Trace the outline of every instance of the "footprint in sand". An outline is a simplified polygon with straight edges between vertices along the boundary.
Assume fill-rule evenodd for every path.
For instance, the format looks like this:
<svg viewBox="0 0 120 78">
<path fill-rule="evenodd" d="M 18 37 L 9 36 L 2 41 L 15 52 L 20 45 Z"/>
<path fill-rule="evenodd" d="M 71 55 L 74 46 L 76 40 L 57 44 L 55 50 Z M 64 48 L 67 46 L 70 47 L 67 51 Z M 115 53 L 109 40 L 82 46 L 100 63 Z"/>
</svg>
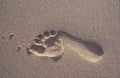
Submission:
<svg viewBox="0 0 120 78">
<path fill-rule="evenodd" d="M 100 60 L 101 59 L 103 55 L 103 51 L 101 47 L 97 44 L 90 42 L 82 40 L 72 36 L 69 34 L 65 32 L 61 31 L 49 30 L 51 31 L 46 31 L 41 34 L 37 35 L 35 39 L 33 40 L 32 41 L 31 45 L 29 45 L 28 50 L 30 53 L 38 56 L 45 57 L 57 57 L 62 56 L 64 52 L 64 48 L 66 47 L 70 49 L 74 52 L 75 52 L 80 56 L 87 60 L 92 62 L 96 62 Z"/>
</svg>

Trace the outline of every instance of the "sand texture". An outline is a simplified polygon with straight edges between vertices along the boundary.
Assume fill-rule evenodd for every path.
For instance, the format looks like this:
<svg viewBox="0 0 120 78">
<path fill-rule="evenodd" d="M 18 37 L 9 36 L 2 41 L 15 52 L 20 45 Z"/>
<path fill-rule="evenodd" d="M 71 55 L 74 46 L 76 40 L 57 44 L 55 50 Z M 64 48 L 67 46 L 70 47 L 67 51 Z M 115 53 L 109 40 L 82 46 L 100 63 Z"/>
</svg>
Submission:
<svg viewBox="0 0 120 78">
<path fill-rule="evenodd" d="M 0 0 L 0 78 L 120 78 L 120 4 L 119 0 Z M 35 37 L 37 35 L 44 32 L 44 31 L 53 30 L 62 31 L 69 33 L 69 34 L 77 39 L 81 39 L 81 43 L 85 45 L 87 45 L 83 43 L 89 43 L 86 41 L 89 41 L 95 43 L 100 46 L 99 50 L 95 51 L 99 56 L 103 55 L 101 59 L 97 62 L 91 62 L 87 60 L 83 57 L 77 54 L 78 48 L 81 50 L 78 46 L 74 46 L 74 49 L 71 45 L 65 47 L 64 48 L 64 54 L 61 56 L 56 58 L 38 57 L 34 55 L 27 52 L 27 48 L 31 43 L 31 39 L 32 41 Z M 67 40 L 70 45 L 72 41 Z"/>
</svg>

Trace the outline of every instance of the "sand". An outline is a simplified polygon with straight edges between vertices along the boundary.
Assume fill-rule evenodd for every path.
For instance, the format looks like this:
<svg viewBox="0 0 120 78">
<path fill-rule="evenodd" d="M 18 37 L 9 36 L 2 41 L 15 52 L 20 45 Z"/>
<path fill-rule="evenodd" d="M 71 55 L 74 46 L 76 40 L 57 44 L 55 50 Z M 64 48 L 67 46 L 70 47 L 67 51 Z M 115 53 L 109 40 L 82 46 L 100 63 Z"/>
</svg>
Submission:
<svg viewBox="0 0 120 78">
<path fill-rule="evenodd" d="M 1 0 L 0 3 L 0 78 L 119 78 L 120 76 L 119 72 L 120 70 L 120 55 L 120 42 L 119 44 L 120 38 L 120 11 L 119 4 L 120 6 L 119 0 L 111 0 L 107 1 L 103 0 L 94 0 L 90 1 L 86 0 L 56 0 L 22 0 Z M 49 58 L 43 58 L 32 55 L 27 55 L 26 51 L 26 47 L 29 45 L 31 40 L 34 39 L 34 36 L 47 30 L 52 30 L 50 29 L 61 30 L 67 32 L 72 35 L 78 38 L 89 41 L 96 42 L 101 46 L 104 52 L 104 56 L 103 57 L 99 62 L 93 63 L 90 62 L 84 59 L 77 54 L 71 51 L 70 49 L 66 48 L 65 51 L 64 55 L 57 60 L 56 60 Z M 14 34 L 11 39 L 10 37 L 11 33 L 15 33 Z M 18 52 L 19 44 L 21 47 Z"/>
</svg>

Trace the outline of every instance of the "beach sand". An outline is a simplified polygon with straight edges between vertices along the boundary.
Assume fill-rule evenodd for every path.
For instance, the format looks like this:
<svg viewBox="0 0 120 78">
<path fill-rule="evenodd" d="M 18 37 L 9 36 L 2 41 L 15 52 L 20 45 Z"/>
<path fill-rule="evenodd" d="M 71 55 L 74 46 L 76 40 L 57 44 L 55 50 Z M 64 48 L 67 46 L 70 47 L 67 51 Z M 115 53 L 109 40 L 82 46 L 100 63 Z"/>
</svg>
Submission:
<svg viewBox="0 0 120 78">
<path fill-rule="evenodd" d="M 120 42 L 119 44 L 120 38 L 120 5 L 119 0 L 111 0 L 107 1 L 103 0 L 90 0 L 92 1 L 86 0 L 42 0 L 0 0 L 0 78 L 119 78 L 120 76 L 120 59 Z M 28 55 L 26 49 L 27 47 L 35 36 L 47 30 L 51 30 L 53 29 L 63 31 L 64 31 L 78 38 L 88 41 L 97 42 L 102 48 L 104 52 L 104 56 L 103 57 L 99 62 L 93 63 L 88 61 L 84 59 L 74 52 L 67 48 L 65 48 L 65 51 L 63 56 L 58 59 L 60 60 L 56 60 L 49 58 L 45 58 L 38 57 L 34 55 Z"/>
</svg>

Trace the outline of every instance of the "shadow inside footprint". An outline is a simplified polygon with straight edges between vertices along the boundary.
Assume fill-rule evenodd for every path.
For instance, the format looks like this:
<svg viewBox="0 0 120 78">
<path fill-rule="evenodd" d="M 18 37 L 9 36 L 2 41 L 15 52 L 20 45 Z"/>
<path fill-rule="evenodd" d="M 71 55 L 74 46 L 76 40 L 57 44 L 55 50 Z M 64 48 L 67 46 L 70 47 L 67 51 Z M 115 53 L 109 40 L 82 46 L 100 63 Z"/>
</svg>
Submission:
<svg viewBox="0 0 120 78">
<path fill-rule="evenodd" d="M 55 57 L 51 58 L 54 62 L 56 62 L 60 60 L 62 56 L 57 56 L 59 57 Z"/>
<path fill-rule="evenodd" d="M 92 52 L 100 56 L 102 56 L 104 54 L 103 50 L 100 45 L 94 42 L 89 41 L 81 40 L 81 43 L 88 49 Z"/>
<path fill-rule="evenodd" d="M 31 44 L 30 49 L 36 51 L 40 53 L 43 53 L 45 50 L 46 49 L 42 46 L 32 45 Z"/>
<path fill-rule="evenodd" d="M 98 56 L 102 56 L 104 53 L 104 52 L 101 46 L 97 43 L 93 42 L 80 39 L 69 34 L 63 31 L 59 31 L 59 34 L 63 35 L 73 40 L 78 42 L 79 43 L 83 44 L 86 48 L 95 54 L 100 55 Z"/>
<path fill-rule="evenodd" d="M 48 39 L 47 39 L 44 44 L 48 47 L 49 47 L 53 46 L 55 42 L 57 39 L 56 37 L 52 37 Z"/>
</svg>

